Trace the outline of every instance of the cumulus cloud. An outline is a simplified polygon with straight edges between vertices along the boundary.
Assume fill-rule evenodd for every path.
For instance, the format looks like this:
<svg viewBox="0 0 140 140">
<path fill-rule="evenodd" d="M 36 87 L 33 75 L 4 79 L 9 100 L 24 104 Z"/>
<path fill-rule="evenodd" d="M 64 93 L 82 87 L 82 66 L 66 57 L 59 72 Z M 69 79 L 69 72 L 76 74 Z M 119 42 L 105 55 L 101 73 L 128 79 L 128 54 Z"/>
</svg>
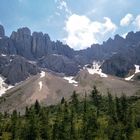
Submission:
<svg viewBox="0 0 140 140">
<path fill-rule="evenodd" d="M 135 25 L 137 30 L 140 30 L 140 15 L 137 15 L 137 16 L 134 21 L 134 25 Z"/>
<path fill-rule="evenodd" d="M 123 26 L 128 26 L 133 20 L 133 15 L 128 13 L 129 14 L 125 15 L 126 16 L 122 18 L 120 22 L 120 25 Z"/>
<path fill-rule="evenodd" d="M 69 16 L 68 20 L 67 18 L 65 29 L 68 35 L 67 36 L 64 40 L 65 40 L 65 42 L 73 48 L 76 49 L 83 49 L 88 47 L 92 44 L 94 43 L 98 43 L 99 41 L 99 37 L 100 39 L 103 38 L 106 34 L 110 33 L 114 33 L 116 31 L 117 27 L 111 20 L 110 18 L 106 17 L 104 17 L 104 21 L 102 22 L 95 21 L 91 21 L 87 16 L 83 15 L 82 16 L 80 15 L 74 14 L 70 16 Z"/>
</svg>

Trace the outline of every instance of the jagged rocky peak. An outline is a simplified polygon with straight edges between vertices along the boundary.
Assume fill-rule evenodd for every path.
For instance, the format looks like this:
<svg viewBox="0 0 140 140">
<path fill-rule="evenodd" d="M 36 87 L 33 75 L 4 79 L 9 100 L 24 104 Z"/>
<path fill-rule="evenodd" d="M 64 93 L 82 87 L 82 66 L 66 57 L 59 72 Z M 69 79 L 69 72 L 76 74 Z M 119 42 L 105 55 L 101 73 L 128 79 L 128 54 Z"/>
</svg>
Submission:
<svg viewBox="0 0 140 140">
<path fill-rule="evenodd" d="M 43 36 L 45 35 L 41 32 L 33 32 L 32 37 L 32 51 L 35 57 L 43 57 L 41 56 L 45 55 L 46 50 L 45 49 L 46 45 L 46 41 L 45 36 L 47 35 Z"/>
<path fill-rule="evenodd" d="M 1 38 L 5 36 L 5 31 L 3 26 L 1 24 L 0 27 L 0 36 Z"/>
<path fill-rule="evenodd" d="M 23 35 L 21 34 L 26 35 L 31 35 L 31 32 L 29 28 L 25 27 L 21 28 L 19 28 L 17 32 L 19 32 L 19 34 L 20 34 Z"/>
<path fill-rule="evenodd" d="M 124 38 L 117 34 L 116 36 L 115 34 L 114 40 L 119 41 L 125 40 L 124 39 Z"/>
<path fill-rule="evenodd" d="M 134 32 L 132 31 L 128 33 L 126 37 L 126 39 L 130 39 L 133 35 L 134 37 Z"/>
<path fill-rule="evenodd" d="M 31 32 L 29 28 L 25 27 L 21 28 L 20 28 L 16 31 L 18 32 L 13 31 L 10 38 L 16 40 L 22 40 L 26 38 L 30 38 L 31 36 Z"/>
<path fill-rule="evenodd" d="M 15 45 L 17 49 L 18 54 L 25 57 L 29 59 L 32 59 L 32 55 L 31 51 L 32 45 L 32 38 L 30 29 L 26 27 L 22 27 L 24 28 L 20 28 L 16 31 L 18 32 L 13 31 L 10 38 L 15 42 Z"/>
</svg>

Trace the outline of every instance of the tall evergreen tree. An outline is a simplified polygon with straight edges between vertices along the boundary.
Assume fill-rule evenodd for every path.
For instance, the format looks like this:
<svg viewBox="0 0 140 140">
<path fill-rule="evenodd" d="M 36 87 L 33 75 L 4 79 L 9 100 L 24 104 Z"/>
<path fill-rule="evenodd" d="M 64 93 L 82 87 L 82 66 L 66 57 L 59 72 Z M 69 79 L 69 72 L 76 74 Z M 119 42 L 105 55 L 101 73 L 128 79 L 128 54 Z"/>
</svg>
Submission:
<svg viewBox="0 0 140 140">
<path fill-rule="evenodd" d="M 95 106 L 97 110 L 97 117 L 99 115 L 99 111 L 101 100 L 101 95 L 100 95 L 98 90 L 97 90 L 96 86 L 94 86 L 92 91 L 91 92 L 91 96 L 93 103 Z"/>
<path fill-rule="evenodd" d="M 74 116 L 74 112 L 72 107 L 71 113 L 70 122 L 70 140 L 76 140 L 77 139 L 76 136 L 75 123 Z"/>
<path fill-rule="evenodd" d="M 108 115 L 115 121 L 116 121 L 116 117 L 115 106 L 114 101 L 112 96 L 108 91 Z"/>
<path fill-rule="evenodd" d="M 120 99 L 121 107 L 121 120 L 125 126 L 126 122 L 127 124 L 127 120 L 126 116 L 127 118 L 128 104 L 127 99 L 125 95 L 123 94 Z"/>
<path fill-rule="evenodd" d="M 40 105 L 37 99 L 34 106 L 35 112 L 37 114 L 39 114 L 40 109 Z"/>
<path fill-rule="evenodd" d="M 78 103 L 79 105 L 78 94 L 75 92 L 77 91 L 74 91 L 71 97 L 71 99 L 72 105 L 75 111 L 78 112 Z"/>
</svg>

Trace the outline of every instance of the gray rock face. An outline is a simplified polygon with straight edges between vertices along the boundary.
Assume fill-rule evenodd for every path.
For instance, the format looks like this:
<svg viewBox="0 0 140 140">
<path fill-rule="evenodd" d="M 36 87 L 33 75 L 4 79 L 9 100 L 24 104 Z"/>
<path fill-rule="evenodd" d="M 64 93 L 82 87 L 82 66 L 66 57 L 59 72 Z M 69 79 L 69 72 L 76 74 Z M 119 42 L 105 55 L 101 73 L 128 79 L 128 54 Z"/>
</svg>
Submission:
<svg viewBox="0 0 140 140">
<path fill-rule="evenodd" d="M 64 45 L 62 42 L 58 41 L 54 42 L 52 42 L 53 55 L 54 54 L 56 54 L 63 55 L 69 58 L 73 59 L 74 57 L 74 50 L 69 47 L 68 45 Z"/>
<path fill-rule="evenodd" d="M 31 31 L 26 27 L 22 28 L 21 28 L 16 31 L 18 32 L 12 32 L 11 37 L 10 37 L 15 43 L 15 44 L 17 51 L 18 54 L 25 57 L 29 59 L 32 59 L 33 57 L 31 51 L 31 46 L 32 48 L 31 43 L 32 42 Z"/>
<path fill-rule="evenodd" d="M 140 65 L 140 46 L 138 43 L 137 45 L 129 46 L 131 47 L 126 47 L 125 50 L 124 50 L 120 52 L 115 55 L 114 55 L 103 63 L 102 67 L 103 71 L 104 72 L 108 74 L 115 75 L 121 77 L 126 77 L 127 75 L 130 71 L 130 70 L 134 70 L 135 68 L 134 69 L 134 64 Z"/>
<path fill-rule="evenodd" d="M 79 68 L 77 64 L 73 61 L 67 57 L 62 55 L 52 54 L 53 55 L 49 55 L 39 61 L 39 66 L 50 69 L 51 70 L 55 72 L 61 73 L 65 73 L 67 75 L 75 75 L 79 70 Z"/>
<path fill-rule="evenodd" d="M 17 50 L 16 49 L 15 44 L 12 40 L 7 37 L 2 37 L 4 38 L 0 39 L 0 54 L 3 54 L 1 53 L 6 54 L 17 54 Z"/>
<path fill-rule="evenodd" d="M 37 33 L 39 32 L 34 32 L 32 35 L 32 51 L 35 57 L 38 58 L 39 56 L 39 58 L 45 55 L 46 53 L 46 51 L 45 46 L 47 48 L 46 44 L 47 40 L 46 42 L 46 37 L 44 36 L 42 32 Z"/>
<path fill-rule="evenodd" d="M 24 58 L 20 56 L 1 56 L 0 59 L 1 64 L 0 65 L 0 71 L 1 75 L 3 75 L 6 79 L 6 83 L 14 85 L 14 84 L 24 80 L 31 75 L 35 75 L 39 72 L 39 68 L 35 65 L 30 63 Z"/>
<path fill-rule="evenodd" d="M 133 61 L 130 61 L 132 60 L 127 58 L 127 57 L 120 55 L 116 54 L 118 55 L 113 56 L 109 59 L 105 61 L 101 67 L 104 73 L 117 76 L 120 77 L 126 77 L 130 70 L 130 69 L 134 69 L 134 65 Z"/>
<path fill-rule="evenodd" d="M 0 27 L 0 36 L 1 38 L 5 36 L 5 33 L 4 28 L 1 24 Z"/>
</svg>

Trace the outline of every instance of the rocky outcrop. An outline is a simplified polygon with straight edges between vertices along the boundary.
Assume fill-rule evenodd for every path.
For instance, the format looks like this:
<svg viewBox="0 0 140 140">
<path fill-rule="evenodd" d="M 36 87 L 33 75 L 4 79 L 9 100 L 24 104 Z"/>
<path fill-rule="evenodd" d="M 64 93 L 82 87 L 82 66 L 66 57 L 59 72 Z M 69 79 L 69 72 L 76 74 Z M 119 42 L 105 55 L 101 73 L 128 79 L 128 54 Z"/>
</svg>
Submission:
<svg viewBox="0 0 140 140">
<path fill-rule="evenodd" d="M 15 44 L 11 39 L 7 37 L 2 37 L 4 38 L 0 39 L 0 54 L 17 54 L 17 50 L 16 49 Z"/>
<path fill-rule="evenodd" d="M 5 35 L 5 31 L 3 26 L 1 24 L 0 27 L 0 38 L 3 38 Z"/>
<path fill-rule="evenodd" d="M 30 63 L 29 61 L 24 58 L 20 56 L 0 56 L 0 74 L 6 78 L 6 81 L 4 81 L 8 84 L 10 84 L 14 85 L 14 84 L 24 80 L 31 75 L 35 75 L 39 72 L 39 68 L 35 65 Z"/>
<path fill-rule="evenodd" d="M 127 57 L 122 56 L 117 54 L 118 55 L 113 56 L 109 59 L 105 61 L 101 67 L 104 73 L 117 76 L 120 77 L 124 77 L 128 74 L 131 69 L 134 69 L 134 63 L 129 59 L 128 61 Z"/>
<path fill-rule="evenodd" d="M 45 68 L 47 68 L 55 72 L 67 74 L 65 75 L 75 75 L 79 70 L 79 68 L 77 64 L 73 61 L 67 57 L 62 55 L 52 54 L 53 55 L 49 55 L 39 61 L 39 66 Z"/>
<path fill-rule="evenodd" d="M 26 27 L 22 28 L 21 28 L 16 31 L 18 32 L 12 32 L 11 36 L 10 38 L 14 41 L 16 49 L 17 49 L 17 54 L 26 57 L 24 58 L 32 59 L 33 57 L 31 51 L 32 46 L 31 44 L 32 42 L 31 31 Z"/>
<path fill-rule="evenodd" d="M 40 58 L 48 54 L 49 52 L 50 54 L 52 49 L 51 42 L 51 41 L 48 35 L 46 34 L 41 33 L 43 32 L 34 32 L 32 35 L 32 52 L 35 58 Z"/>
<path fill-rule="evenodd" d="M 135 45 L 128 48 L 127 46 L 124 51 L 122 51 L 114 55 L 105 61 L 102 66 L 103 72 L 104 72 L 111 75 L 115 75 L 121 77 L 126 77 L 130 71 L 131 70 L 135 71 L 134 70 L 135 68 L 134 66 L 135 64 L 140 65 L 140 45 L 136 45 L 135 47 Z"/>
</svg>

